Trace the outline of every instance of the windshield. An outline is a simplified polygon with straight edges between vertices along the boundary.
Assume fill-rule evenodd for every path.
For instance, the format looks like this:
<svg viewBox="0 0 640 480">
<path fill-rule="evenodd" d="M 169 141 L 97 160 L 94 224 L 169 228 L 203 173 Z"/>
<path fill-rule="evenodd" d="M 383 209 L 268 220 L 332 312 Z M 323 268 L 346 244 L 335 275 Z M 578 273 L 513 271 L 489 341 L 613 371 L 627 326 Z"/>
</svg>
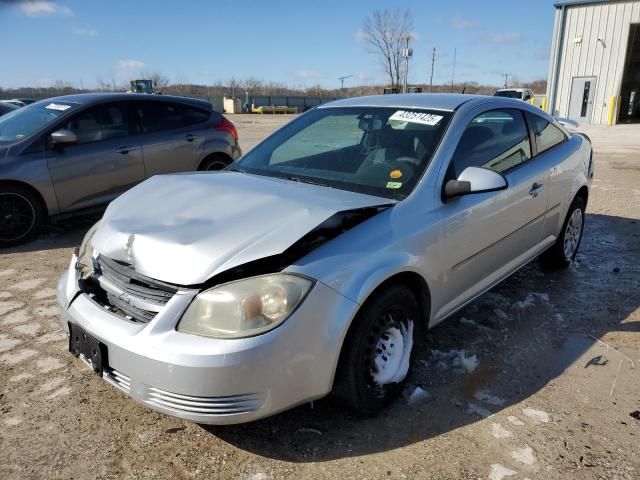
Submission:
<svg viewBox="0 0 640 480">
<path fill-rule="evenodd" d="M 521 92 L 514 90 L 501 90 L 503 91 L 498 91 L 493 95 L 495 96 L 511 98 L 522 99 L 522 92 Z"/>
<path fill-rule="evenodd" d="M 233 165 L 232 169 L 255 174 L 277 177 L 390 198 L 404 198 L 411 192 L 432 158 L 451 116 L 450 112 L 388 108 L 359 107 L 355 108 L 321 108 L 315 109 L 300 117 L 269 137 Z"/>
<path fill-rule="evenodd" d="M 73 104 L 49 101 L 45 101 L 32 104 L 18 109 L 0 117 L 0 143 L 12 143 L 20 140 L 30 135 L 38 130 L 42 127 L 52 122 L 70 108 L 72 108 Z"/>
</svg>

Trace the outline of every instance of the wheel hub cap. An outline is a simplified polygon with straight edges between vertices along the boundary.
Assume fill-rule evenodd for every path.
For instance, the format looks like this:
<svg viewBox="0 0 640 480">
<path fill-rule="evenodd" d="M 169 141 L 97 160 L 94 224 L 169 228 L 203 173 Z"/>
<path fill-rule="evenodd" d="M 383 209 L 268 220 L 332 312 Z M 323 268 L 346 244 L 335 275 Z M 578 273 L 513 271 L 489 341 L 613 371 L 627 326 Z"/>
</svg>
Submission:
<svg viewBox="0 0 640 480">
<path fill-rule="evenodd" d="M 564 238 L 564 254 L 567 259 L 571 261 L 577 250 L 581 237 L 583 222 L 583 215 L 581 209 L 575 209 L 567 223 Z"/>
<path fill-rule="evenodd" d="M 382 334 L 376 346 L 373 360 L 376 372 L 372 372 L 373 379 L 376 383 L 383 385 L 391 382 L 401 366 L 404 352 L 404 339 L 402 333 L 398 327 L 391 327 Z"/>
</svg>

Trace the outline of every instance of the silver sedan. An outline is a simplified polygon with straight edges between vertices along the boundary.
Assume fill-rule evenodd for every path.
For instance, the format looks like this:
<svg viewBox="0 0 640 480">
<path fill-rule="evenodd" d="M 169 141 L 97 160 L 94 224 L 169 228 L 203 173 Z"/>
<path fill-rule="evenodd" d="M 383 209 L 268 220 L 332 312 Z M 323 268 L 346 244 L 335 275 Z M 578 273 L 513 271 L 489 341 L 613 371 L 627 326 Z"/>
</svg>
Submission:
<svg viewBox="0 0 640 480">
<path fill-rule="evenodd" d="M 538 256 L 553 267 L 564 268 L 573 260 L 580 244 L 593 169 L 591 142 L 585 137 L 570 132 L 539 109 L 518 101 L 493 97 L 413 94 L 354 98 L 333 102 L 305 113 L 273 134 L 225 171 L 213 174 L 163 175 L 149 179 L 112 202 L 100 222 L 89 231 L 59 282 L 58 297 L 71 352 L 86 362 L 101 377 L 150 408 L 200 423 L 225 424 L 251 421 L 333 393 L 344 398 L 348 406 L 364 414 L 375 413 L 392 401 L 402 388 L 411 367 L 414 339 Z"/>
</svg>

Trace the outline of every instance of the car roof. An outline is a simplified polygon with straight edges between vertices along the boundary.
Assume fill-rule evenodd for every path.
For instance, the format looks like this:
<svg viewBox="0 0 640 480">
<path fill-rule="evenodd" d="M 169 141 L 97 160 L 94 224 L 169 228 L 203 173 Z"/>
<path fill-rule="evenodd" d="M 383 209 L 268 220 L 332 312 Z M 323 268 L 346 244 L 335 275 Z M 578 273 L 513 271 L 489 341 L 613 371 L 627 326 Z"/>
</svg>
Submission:
<svg viewBox="0 0 640 480">
<path fill-rule="evenodd" d="M 48 98 L 44 101 L 52 101 L 52 100 L 85 105 L 107 101 L 133 101 L 137 100 L 150 101 L 174 101 L 191 104 L 197 106 L 211 109 L 211 104 L 207 101 L 194 98 L 178 96 L 129 93 L 84 93 L 82 94 L 74 94 Z"/>
<path fill-rule="evenodd" d="M 412 93 L 410 94 L 392 94 L 355 97 L 337 100 L 321 105 L 317 108 L 345 107 L 382 107 L 405 108 L 431 109 L 438 110 L 453 111 L 463 104 L 475 99 L 485 99 L 489 97 L 481 95 L 454 94 L 434 93 Z"/>
<path fill-rule="evenodd" d="M 506 88 L 504 89 L 499 89 L 497 90 L 498 92 L 503 91 L 513 91 L 522 92 L 526 90 L 531 90 L 527 88 Z"/>
</svg>

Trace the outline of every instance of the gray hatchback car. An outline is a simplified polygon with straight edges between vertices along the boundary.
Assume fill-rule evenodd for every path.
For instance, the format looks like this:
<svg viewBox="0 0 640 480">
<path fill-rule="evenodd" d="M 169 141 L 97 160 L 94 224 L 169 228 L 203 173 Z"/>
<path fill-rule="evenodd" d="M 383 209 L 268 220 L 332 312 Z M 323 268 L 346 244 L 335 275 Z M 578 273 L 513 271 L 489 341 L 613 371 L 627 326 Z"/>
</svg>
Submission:
<svg viewBox="0 0 640 480">
<path fill-rule="evenodd" d="M 241 155 L 236 128 L 231 122 L 213 110 L 211 104 L 201 100 L 179 97 L 130 94 L 110 94 L 101 93 L 64 96 L 43 100 L 0 117 L 0 248 L 29 241 L 49 217 L 82 212 L 103 206 L 131 187 L 154 175 L 185 171 L 222 169 Z"/>
</svg>

